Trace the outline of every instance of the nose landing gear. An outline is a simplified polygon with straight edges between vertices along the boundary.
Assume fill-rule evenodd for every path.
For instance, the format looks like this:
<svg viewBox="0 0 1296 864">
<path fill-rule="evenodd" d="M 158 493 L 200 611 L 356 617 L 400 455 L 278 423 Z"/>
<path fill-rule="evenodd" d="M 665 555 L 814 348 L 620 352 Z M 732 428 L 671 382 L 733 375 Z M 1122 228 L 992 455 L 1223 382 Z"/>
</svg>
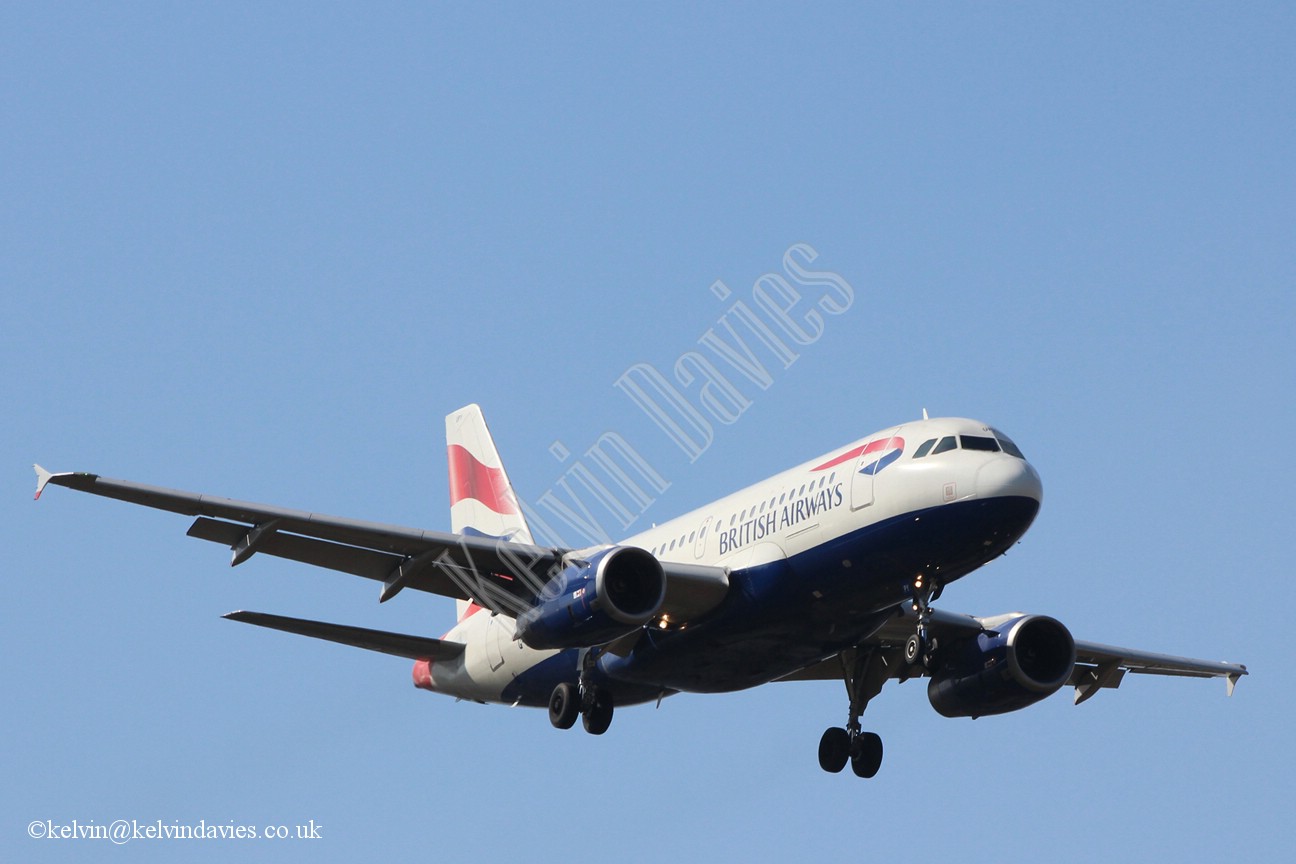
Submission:
<svg viewBox="0 0 1296 864">
<path fill-rule="evenodd" d="M 912 609 L 917 615 L 916 632 L 906 640 L 904 648 L 904 661 L 910 665 L 920 665 L 931 672 L 937 666 L 936 655 L 939 646 L 937 640 L 930 635 L 931 608 L 930 604 L 940 597 L 942 585 L 920 573 L 915 579 L 912 586 Z"/>
</svg>

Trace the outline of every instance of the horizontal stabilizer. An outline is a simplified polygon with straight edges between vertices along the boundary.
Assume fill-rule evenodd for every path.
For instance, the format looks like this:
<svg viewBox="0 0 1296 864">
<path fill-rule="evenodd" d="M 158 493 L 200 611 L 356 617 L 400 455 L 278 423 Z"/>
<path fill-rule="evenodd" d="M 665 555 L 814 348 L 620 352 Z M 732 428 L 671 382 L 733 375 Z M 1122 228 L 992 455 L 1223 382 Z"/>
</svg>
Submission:
<svg viewBox="0 0 1296 864">
<path fill-rule="evenodd" d="M 463 643 L 309 620 L 248 611 L 235 611 L 222 616 L 228 619 L 329 641 L 415 660 L 439 660 L 450 659 L 463 653 L 465 647 Z"/>
</svg>

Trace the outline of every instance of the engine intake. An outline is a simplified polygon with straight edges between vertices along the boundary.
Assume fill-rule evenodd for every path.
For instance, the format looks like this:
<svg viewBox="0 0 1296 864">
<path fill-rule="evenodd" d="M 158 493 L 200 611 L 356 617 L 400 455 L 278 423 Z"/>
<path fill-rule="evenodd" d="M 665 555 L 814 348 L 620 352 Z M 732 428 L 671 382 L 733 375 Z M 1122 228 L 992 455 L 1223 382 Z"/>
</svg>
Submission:
<svg viewBox="0 0 1296 864">
<path fill-rule="evenodd" d="M 652 554 L 640 548 L 625 546 L 603 550 L 581 564 L 568 567 L 545 587 L 540 602 L 517 619 L 517 633 L 525 644 L 536 649 L 556 649 L 602 645 L 638 629 L 659 613 L 665 596 L 666 581 L 662 566 Z"/>
<path fill-rule="evenodd" d="M 1011 712 L 1038 702 L 1060 689 L 1070 677 L 1075 664 L 1075 644 L 1070 632 L 1057 620 L 1047 616 L 1025 615 L 1007 621 L 993 630 L 948 646 L 940 667 L 928 683 L 928 697 L 933 708 L 945 717 L 978 717 Z"/>
</svg>

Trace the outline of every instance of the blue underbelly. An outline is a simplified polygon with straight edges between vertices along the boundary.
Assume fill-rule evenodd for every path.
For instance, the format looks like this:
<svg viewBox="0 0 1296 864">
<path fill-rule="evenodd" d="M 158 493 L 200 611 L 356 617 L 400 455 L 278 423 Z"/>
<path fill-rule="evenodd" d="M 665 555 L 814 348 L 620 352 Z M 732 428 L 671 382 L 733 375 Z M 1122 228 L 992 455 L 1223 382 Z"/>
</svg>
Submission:
<svg viewBox="0 0 1296 864">
<path fill-rule="evenodd" d="M 620 683 L 667 690 L 713 692 L 744 689 L 776 679 L 865 641 L 907 600 L 914 576 L 923 571 L 946 585 L 999 556 L 1021 537 L 1038 510 L 1038 502 L 1028 498 L 996 498 L 951 503 L 866 526 L 788 559 L 732 573 L 730 597 L 712 614 L 680 631 L 647 631 L 629 657 L 601 656 L 597 668 L 610 687 Z"/>
</svg>

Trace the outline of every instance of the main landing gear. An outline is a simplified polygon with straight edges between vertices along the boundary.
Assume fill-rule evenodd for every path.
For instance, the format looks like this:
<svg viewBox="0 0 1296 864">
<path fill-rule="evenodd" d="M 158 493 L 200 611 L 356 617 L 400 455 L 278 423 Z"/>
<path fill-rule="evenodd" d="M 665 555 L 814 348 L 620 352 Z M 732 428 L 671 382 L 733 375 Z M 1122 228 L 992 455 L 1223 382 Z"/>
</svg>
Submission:
<svg viewBox="0 0 1296 864">
<path fill-rule="evenodd" d="M 827 729 L 821 738 L 818 752 L 820 767 L 831 773 L 840 773 L 850 763 L 853 773 L 862 778 L 871 778 L 877 774 L 883 758 L 883 747 L 881 739 L 876 733 L 862 731 L 859 720 L 870 699 L 879 692 L 888 675 L 886 659 L 882 651 L 874 649 L 843 652 L 842 659 L 844 677 L 850 701 L 848 722 L 845 728 L 835 727 Z"/>
<path fill-rule="evenodd" d="M 579 684 L 559 683 L 552 692 L 549 703 L 549 717 L 552 725 L 562 730 L 574 726 L 577 715 L 581 716 L 584 729 L 590 734 L 600 735 L 607 731 L 612 720 L 614 707 L 611 693 L 593 684 L 590 678 L 597 656 L 597 651 L 589 650 L 582 653 L 579 664 L 581 671 Z"/>
<path fill-rule="evenodd" d="M 607 731 L 612 720 L 614 707 L 611 694 L 601 688 L 590 685 L 575 685 L 565 682 L 557 685 L 551 695 L 549 703 L 549 718 L 552 725 L 560 729 L 568 729 L 574 726 L 577 716 L 581 717 L 584 729 L 590 734 L 600 735 Z"/>
<path fill-rule="evenodd" d="M 880 737 L 874 733 L 862 731 L 859 720 L 869 701 L 879 693 L 885 681 L 892 673 L 890 666 L 902 664 L 896 674 L 903 680 L 912 675 L 935 671 L 939 665 L 938 642 L 930 633 L 932 614 L 931 603 L 939 598 L 942 588 L 939 582 L 919 573 L 912 585 L 912 609 L 917 615 L 916 631 L 905 641 L 902 652 L 874 647 L 843 652 L 840 656 L 850 704 L 848 721 L 845 728 L 829 728 L 821 737 L 818 754 L 821 768 L 832 773 L 842 772 L 848 762 L 857 776 L 871 778 L 878 772 L 883 758 L 883 747 Z"/>
</svg>

